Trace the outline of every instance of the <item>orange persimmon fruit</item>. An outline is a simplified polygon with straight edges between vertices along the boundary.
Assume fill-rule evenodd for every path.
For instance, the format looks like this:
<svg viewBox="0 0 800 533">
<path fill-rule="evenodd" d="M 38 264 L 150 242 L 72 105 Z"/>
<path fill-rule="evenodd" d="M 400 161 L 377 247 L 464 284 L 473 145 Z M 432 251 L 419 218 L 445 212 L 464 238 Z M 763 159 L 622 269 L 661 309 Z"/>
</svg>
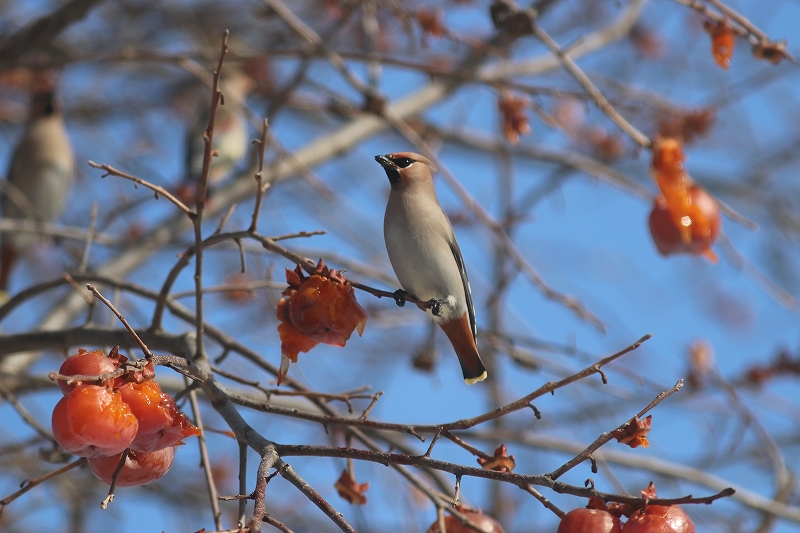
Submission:
<svg viewBox="0 0 800 533">
<path fill-rule="evenodd" d="M 98 376 L 115 371 L 119 366 L 119 362 L 106 356 L 101 350 L 88 351 L 84 349 L 78 349 L 77 353 L 70 356 L 63 362 L 58 372 L 60 374 L 70 376 L 79 375 Z M 58 384 L 63 394 L 67 394 L 73 390 L 80 382 L 69 384 L 65 381 L 59 379 Z M 108 380 L 104 385 L 112 386 L 112 380 Z M 100 385 L 100 382 L 93 382 L 90 384 Z"/>
<path fill-rule="evenodd" d="M 182 439 L 189 436 L 197 436 L 201 433 L 198 428 L 193 425 L 177 407 L 175 401 L 168 395 L 162 392 L 159 385 L 153 381 L 145 381 L 141 383 L 127 383 L 120 388 L 121 397 L 124 402 L 128 404 L 139 423 L 139 428 L 135 438 L 129 447 L 133 450 L 139 452 L 152 452 L 176 445 L 181 443 Z"/>
<path fill-rule="evenodd" d="M 130 446 L 136 436 L 139 425 L 137 418 L 133 414 L 129 405 L 123 401 L 119 391 L 93 385 L 79 385 L 56 404 L 52 414 L 52 425 L 53 433 L 59 445 L 70 453 L 85 457 L 96 457 L 118 454 Z"/>
<path fill-rule="evenodd" d="M 124 464 L 117 476 L 116 487 L 131 487 L 143 485 L 157 480 L 164 476 L 170 469 L 174 461 L 175 452 L 173 447 L 167 447 L 154 452 L 148 453 L 129 451 Z M 91 470 L 100 480 L 109 485 L 112 483 L 113 475 L 119 464 L 122 454 L 122 452 L 115 455 L 88 459 L 88 463 Z"/>
</svg>

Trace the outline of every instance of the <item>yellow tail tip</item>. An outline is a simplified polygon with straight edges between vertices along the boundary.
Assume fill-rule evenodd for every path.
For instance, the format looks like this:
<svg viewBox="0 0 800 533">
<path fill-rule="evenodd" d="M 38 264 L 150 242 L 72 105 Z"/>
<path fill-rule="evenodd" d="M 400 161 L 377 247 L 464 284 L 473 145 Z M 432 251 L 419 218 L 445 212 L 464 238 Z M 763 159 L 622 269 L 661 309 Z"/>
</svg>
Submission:
<svg viewBox="0 0 800 533">
<path fill-rule="evenodd" d="M 485 370 L 482 374 L 476 377 L 472 378 L 466 378 L 464 379 L 465 383 L 469 385 L 473 385 L 477 383 L 486 379 L 488 375 L 488 374 Z"/>
</svg>

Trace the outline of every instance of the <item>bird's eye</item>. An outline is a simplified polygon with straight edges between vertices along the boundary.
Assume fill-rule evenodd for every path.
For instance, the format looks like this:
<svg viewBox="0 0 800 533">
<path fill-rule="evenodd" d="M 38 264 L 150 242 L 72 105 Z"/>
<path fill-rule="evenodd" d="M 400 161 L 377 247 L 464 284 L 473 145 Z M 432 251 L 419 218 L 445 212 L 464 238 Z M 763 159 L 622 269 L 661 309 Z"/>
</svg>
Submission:
<svg viewBox="0 0 800 533">
<path fill-rule="evenodd" d="M 407 158 L 396 158 L 398 159 L 393 159 L 393 161 L 398 167 L 402 168 L 406 168 L 411 165 L 414 161 L 414 160 Z"/>
</svg>

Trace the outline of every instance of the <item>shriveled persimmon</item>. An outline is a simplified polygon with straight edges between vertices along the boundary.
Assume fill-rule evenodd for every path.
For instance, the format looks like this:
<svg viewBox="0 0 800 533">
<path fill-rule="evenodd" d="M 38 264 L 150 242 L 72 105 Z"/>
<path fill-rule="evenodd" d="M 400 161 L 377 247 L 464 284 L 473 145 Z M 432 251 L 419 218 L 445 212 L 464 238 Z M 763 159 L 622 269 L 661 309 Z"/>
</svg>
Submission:
<svg viewBox="0 0 800 533">
<path fill-rule="evenodd" d="M 164 476 L 170 469 L 174 461 L 175 452 L 173 447 L 168 447 L 154 452 L 148 453 L 129 451 L 125 463 L 117 476 L 116 487 L 131 487 L 143 485 L 157 480 Z M 123 453 L 110 456 L 90 458 L 88 462 L 91 471 L 103 482 L 110 485 Z"/>
<path fill-rule="evenodd" d="M 318 342 L 343 347 L 355 329 L 362 335 L 367 319 L 366 311 L 358 304 L 353 288 L 340 272 L 329 269 L 321 259 L 315 273 L 308 277 L 299 266 L 293 272 L 287 269 L 286 275 L 289 286 L 283 293 L 284 298 L 278 303 L 277 316 L 281 323 L 278 329 L 282 344 L 281 350 L 282 356 L 280 373 L 278 379 L 279 384 L 286 374 L 290 362 L 296 362 L 298 353 L 310 351 Z"/>
<path fill-rule="evenodd" d="M 130 446 L 136 436 L 139 425 L 128 404 L 122 401 L 120 392 L 103 386 L 87 385 L 79 385 L 57 403 L 52 414 L 52 429 L 58 444 L 68 452 L 82 457 L 96 457 L 118 454 Z"/>
<path fill-rule="evenodd" d="M 520 136 L 530 134 L 531 128 L 527 114 L 527 110 L 530 105 L 530 100 L 525 96 L 516 97 L 510 91 L 503 91 L 498 101 L 498 107 L 502 119 L 504 136 L 510 143 L 516 145 L 520 143 Z"/>
<path fill-rule="evenodd" d="M 90 351 L 83 349 L 78 349 L 77 353 L 72 355 L 63 362 L 59 370 L 59 374 L 70 376 L 80 375 L 97 376 L 110 373 L 119 368 L 119 362 L 108 357 L 100 350 Z M 59 379 L 58 384 L 63 394 L 68 394 L 81 382 L 69 384 L 65 381 Z M 88 384 L 112 386 L 112 380 L 108 380 L 104 383 L 96 382 L 92 382 Z"/>
<path fill-rule="evenodd" d="M 167 394 L 162 392 L 159 385 L 153 381 L 145 381 L 141 383 L 127 383 L 120 388 L 122 400 L 129 405 L 139 424 L 139 428 L 135 438 L 129 447 L 133 450 L 139 452 L 153 452 L 179 443 L 184 437 L 200 435 L 200 430 L 193 425 L 177 407 L 174 400 Z"/>
</svg>

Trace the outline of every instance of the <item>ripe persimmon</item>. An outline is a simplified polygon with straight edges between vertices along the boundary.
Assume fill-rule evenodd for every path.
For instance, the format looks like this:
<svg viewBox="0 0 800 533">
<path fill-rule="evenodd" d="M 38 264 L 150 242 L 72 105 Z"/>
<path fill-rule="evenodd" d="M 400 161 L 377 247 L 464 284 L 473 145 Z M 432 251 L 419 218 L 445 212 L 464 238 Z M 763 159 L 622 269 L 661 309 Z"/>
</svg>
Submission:
<svg viewBox="0 0 800 533">
<path fill-rule="evenodd" d="M 116 487 L 130 487 L 143 485 L 157 480 L 164 476 L 170 469 L 174 461 L 175 452 L 173 447 L 167 447 L 157 451 L 148 453 L 129 451 L 124 464 L 117 477 Z M 89 458 L 88 463 L 91 470 L 102 482 L 110 485 L 121 458 L 122 452 L 112 456 Z"/>
<path fill-rule="evenodd" d="M 78 456 L 95 457 L 118 454 L 130 446 L 137 433 L 139 424 L 129 405 L 123 401 L 119 391 L 96 385 L 79 385 L 57 403 L 52 414 L 52 425 L 53 433 L 59 445 L 67 451 Z"/>
</svg>

